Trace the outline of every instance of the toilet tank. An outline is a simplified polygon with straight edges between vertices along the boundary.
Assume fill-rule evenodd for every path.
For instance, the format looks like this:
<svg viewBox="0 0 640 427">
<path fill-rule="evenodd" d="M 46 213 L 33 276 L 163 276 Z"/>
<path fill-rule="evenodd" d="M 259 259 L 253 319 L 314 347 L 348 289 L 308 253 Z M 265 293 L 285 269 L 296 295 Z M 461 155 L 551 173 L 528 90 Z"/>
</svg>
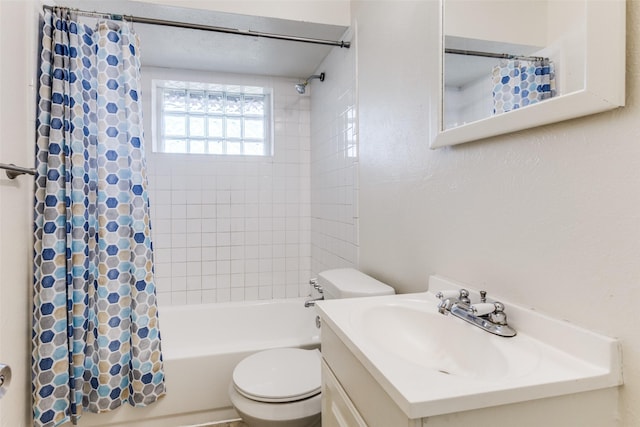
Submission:
<svg viewBox="0 0 640 427">
<path fill-rule="evenodd" d="M 318 284 L 322 287 L 324 298 L 329 299 L 347 298 L 395 294 L 395 290 L 391 287 L 353 268 L 342 268 L 323 271 L 318 276 Z"/>
</svg>

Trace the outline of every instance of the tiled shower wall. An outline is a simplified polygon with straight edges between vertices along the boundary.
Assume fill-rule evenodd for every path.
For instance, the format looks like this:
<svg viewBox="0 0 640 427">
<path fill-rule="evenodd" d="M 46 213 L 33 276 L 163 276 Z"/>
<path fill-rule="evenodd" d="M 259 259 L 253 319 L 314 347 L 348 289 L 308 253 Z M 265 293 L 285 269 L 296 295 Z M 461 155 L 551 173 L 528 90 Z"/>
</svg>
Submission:
<svg viewBox="0 0 640 427">
<path fill-rule="evenodd" d="M 169 69 L 145 68 L 143 72 L 145 117 L 145 127 L 157 288 L 160 305 L 201 303 L 295 297 L 309 294 L 308 281 L 311 274 L 310 231 L 310 96 L 297 94 L 293 86 L 298 80 L 255 76 L 247 76 Z M 151 149 L 151 79 L 180 79 L 194 81 L 273 87 L 274 131 L 274 155 L 270 157 L 219 156 L 209 155 L 153 153 Z"/>
<path fill-rule="evenodd" d="M 356 101 L 356 47 L 355 38 L 350 30 L 342 38 L 352 41 L 352 47 L 348 49 L 334 48 L 317 70 L 326 72 L 325 82 L 313 84 L 311 107 L 311 267 L 314 275 L 325 269 L 343 267 L 357 267 L 359 249 L 358 234 L 358 135 Z"/>
</svg>

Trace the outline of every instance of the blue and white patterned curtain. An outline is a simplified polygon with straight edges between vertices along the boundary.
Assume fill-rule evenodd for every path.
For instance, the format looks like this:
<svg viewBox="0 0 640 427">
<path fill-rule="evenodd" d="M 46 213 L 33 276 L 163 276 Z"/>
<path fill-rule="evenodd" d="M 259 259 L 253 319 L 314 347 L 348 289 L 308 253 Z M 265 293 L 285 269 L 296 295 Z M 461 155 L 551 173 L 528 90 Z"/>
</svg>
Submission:
<svg viewBox="0 0 640 427">
<path fill-rule="evenodd" d="M 39 427 L 57 426 L 69 421 L 76 422 L 83 410 L 103 412 L 115 409 L 125 401 L 135 406 L 146 406 L 165 394 L 153 268 L 153 260 L 143 144 L 137 37 L 126 23 L 100 22 L 94 30 L 79 23 L 71 11 L 57 8 L 44 14 L 37 123 L 35 202 L 34 298 L 32 367 L 34 426 Z"/>
<path fill-rule="evenodd" d="M 499 114 L 530 105 L 555 96 L 555 76 L 553 63 L 547 59 L 538 61 L 516 60 L 501 60 L 499 65 L 494 67 L 492 73 L 494 114 Z"/>
</svg>

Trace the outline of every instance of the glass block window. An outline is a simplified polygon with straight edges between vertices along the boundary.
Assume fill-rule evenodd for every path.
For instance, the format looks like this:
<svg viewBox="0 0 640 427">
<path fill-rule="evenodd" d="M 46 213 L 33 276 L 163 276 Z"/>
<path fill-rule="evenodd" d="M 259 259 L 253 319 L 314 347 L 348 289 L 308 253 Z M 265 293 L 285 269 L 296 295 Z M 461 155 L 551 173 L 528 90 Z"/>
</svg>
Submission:
<svg viewBox="0 0 640 427">
<path fill-rule="evenodd" d="M 271 139 L 271 96 L 266 88 L 217 85 L 188 82 L 156 82 L 155 87 L 156 126 L 155 151 L 170 153 L 188 153 L 203 154 L 268 156 L 272 154 Z"/>
</svg>

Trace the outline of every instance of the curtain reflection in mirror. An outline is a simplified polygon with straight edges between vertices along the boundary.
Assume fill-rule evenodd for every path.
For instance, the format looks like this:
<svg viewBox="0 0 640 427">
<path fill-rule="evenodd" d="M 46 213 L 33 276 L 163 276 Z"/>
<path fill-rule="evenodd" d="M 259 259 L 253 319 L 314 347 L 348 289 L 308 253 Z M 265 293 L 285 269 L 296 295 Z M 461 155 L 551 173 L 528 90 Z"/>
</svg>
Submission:
<svg viewBox="0 0 640 427">
<path fill-rule="evenodd" d="M 553 62 L 547 59 L 534 61 L 504 59 L 492 69 L 493 97 L 493 114 L 500 114 L 536 103 L 555 96 L 555 72 Z"/>
</svg>

